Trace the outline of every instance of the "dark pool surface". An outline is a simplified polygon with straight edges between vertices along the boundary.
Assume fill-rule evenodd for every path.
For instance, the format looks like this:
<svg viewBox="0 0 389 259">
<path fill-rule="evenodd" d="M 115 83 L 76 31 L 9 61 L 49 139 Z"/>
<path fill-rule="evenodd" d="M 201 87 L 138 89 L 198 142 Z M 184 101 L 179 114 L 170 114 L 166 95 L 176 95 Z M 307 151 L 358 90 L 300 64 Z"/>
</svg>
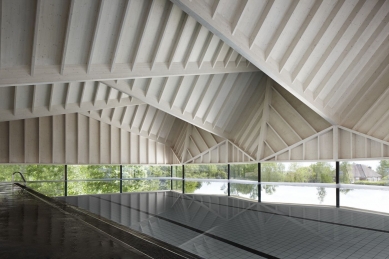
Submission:
<svg viewBox="0 0 389 259">
<path fill-rule="evenodd" d="M 82 219 L 68 212 L 47 203 L 43 200 L 33 194 L 16 186 L 12 189 L 12 185 L 7 183 L 0 183 L 0 259 L 11 258 L 186 258 L 175 254 L 169 255 L 170 252 L 151 244 L 145 245 L 143 240 L 137 242 L 134 237 L 117 229 L 113 228 L 109 229 L 104 233 L 100 230 L 95 229 L 95 225 L 103 225 L 97 227 L 110 228 L 104 223 L 100 223 L 95 219 L 88 220 L 85 214 Z M 125 239 L 117 239 L 115 233 L 128 240 L 131 243 L 121 242 Z M 131 247 L 132 243 L 142 246 L 141 249 Z M 147 255 L 139 251 L 152 251 L 154 252 Z"/>
</svg>

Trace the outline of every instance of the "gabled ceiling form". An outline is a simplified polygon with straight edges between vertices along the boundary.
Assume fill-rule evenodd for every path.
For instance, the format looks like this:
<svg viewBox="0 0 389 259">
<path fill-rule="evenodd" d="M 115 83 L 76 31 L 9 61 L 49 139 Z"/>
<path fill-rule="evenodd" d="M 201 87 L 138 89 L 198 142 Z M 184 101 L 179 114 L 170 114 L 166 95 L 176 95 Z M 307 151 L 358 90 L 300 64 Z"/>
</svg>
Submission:
<svg viewBox="0 0 389 259">
<path fill-rule="evenodd" d="M 347 124 L 348 106 L 353 107 L 357 101 L 367 98 L 373 98 L 374 94 L 369 93 L 365 94 L 370 87 L 379 88 L 371 83 L 378 85 L 377 78 L 388 65 L 387 58 L 389 54 L 389 1 L 291 1 L 279 0 L 257 1 L 252 0 L 244 1 L 215 0 L 211 1 L 198 0 L 200 1 L 171 0 L 177 5 L 200 22 L 286 89 L 331 123 L 336 124 Z M 384 87 L 388 87 L 388 80 L 384 80 Z M 364 108 L 363 103 L 356 108 Z M 377 95 L 379 91 L 373 90 Z"/>
<path fill-rule="evenodd" d="M 0 138 L 6 146 L 0 150 L 2 161 L 52 163 L 214 163 L 278 160 L 343 159 L 388 157 L 387 142 L 389 138 L 389 24 L 389 1 L 370 0 L 308 1 L 276 0 L 257 1 L 211 0 L 148 0 L 18 0 L 8 1 L 2 0 L 1 5 L 0 60 L 0 121 L 5 121 L 1 129 L 10 141 Z M 28 141 L 36 136 L 39 143 L 30 147 Z M 30 123 L 35 128 L 32 134 L 27 130 Z M 48 145 L 48 152 L 40 149 Z"/>
<path fill-rule="evenodd" d="M 120 91 L 135 97 L 140 100 L 196 126 L 202 128 L 222 137 L 229 138 L 229 131 L 241 114 L 236 112 L 247 105 L 245 99 L 257 86 L 262 73 L 257 72 L 255 73 L 235 73 L 178 77 L 152 78 L 129 80 L 107 81 L 101 82 Z"/>
<path fill-rule="evenodd" d="M 334 160 L 342 160 L 363 159 L 367 159 L 371 158 L 376 159 L 387 159 L 389 156 L 389 142 L 378 139 L 359 132 L 348 129 L 341 126 L 332 126 L 315 134 L 309 137 L 275 153 L 268 151 L 263 159 L 265 161 L 301 161 Z"/>
<path fill-rule="evenodd" d="M 207 163 L 234 163 L 238 162 L 242 163 L 246 162 L 252 162 L 257 161 L 229 140 L 224 140 L 216 145 L 201 153 L 197 155 L 192 157 L 183 163 L 194 163 L 198 164 Z"/>
<path fill-rule="evenodd" d="M 330 124 L 288 92 L 269 77 L 263 76 L 258 86 L 252 94 L 247 104 L 231 134 L 231 140 L 250 155 L 258 160 L 277 152 L 313 135 L 329 127 Z"/>
<path fill-rule="evenodd" d="M 2 25 L 0 45 L 0 86 L 94 80 L 102 80 L 124 78 L 159 77 L 164 76 L 211 74 L 250 71 L 259 71 L 256 67 L 252 66 L 232 49 L 169 1 L 165 0 L 144 1 L 140 0 L 42 0 L 36 1 L 14 0 L 16 1 L 1 1 L 2 15 L 1 21 Z"/>
<path fill-rule="evenodd" d="M 224 139 L 200 128 L 199 128 L 187 123 L 185 123 L 175 137 L 172 149 L 175 154 L 179 160 L 183 163 L 193 158 L 215 146 L 224 141 Z"/>
<path fill-rule="evenodd" d="M 37 85 L 16 86 L 8 87 L 0 87 L 0 121 L 5 121 L 22 119 L 49 116 L 70 113 L 89 111 L 115 107 L 122 107 L 142 104 L 142 102 L 130 96 L 98 82 L 92 82 L 78 82 Z"/>
</svg>

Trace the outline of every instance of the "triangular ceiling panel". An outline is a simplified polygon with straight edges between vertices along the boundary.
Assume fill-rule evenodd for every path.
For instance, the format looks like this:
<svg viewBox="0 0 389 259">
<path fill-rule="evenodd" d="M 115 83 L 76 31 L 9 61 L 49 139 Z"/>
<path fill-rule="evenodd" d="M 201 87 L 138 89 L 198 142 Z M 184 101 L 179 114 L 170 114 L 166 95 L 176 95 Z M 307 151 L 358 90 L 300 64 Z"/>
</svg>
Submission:
<svg viewBox="0 0 389 259">
<path fill-rule="evenodd" d="M 332 126 L 290 146 L 267 156 L 262 160 L 267 161 L 292 161 L 290 160 L 304 161 L 308 160 L 312 161 L 323 160 L 344 160 L 367 159 L 389 159 L 389 142 L 384 141 L 340 126 Z"/>
<path fill-rule="evenodd" d="M 288 1 L 280 0 L 258 1 L 239 1 L 201 0 L 197 1 L 171 0 L 179 7 L 217 35 L 237 52 L 242 55 L 308 106 L 332 124 L 340 124 L 350 127 L 349 118 L 344 116 L 355 106 L 357 111 L 366 110 L 371 106 L 362 100 L 368 98 L 372 101 L 388 84 L 387 71 L 389 64 L 389 15 L 388 1 Z"/>
</svg>

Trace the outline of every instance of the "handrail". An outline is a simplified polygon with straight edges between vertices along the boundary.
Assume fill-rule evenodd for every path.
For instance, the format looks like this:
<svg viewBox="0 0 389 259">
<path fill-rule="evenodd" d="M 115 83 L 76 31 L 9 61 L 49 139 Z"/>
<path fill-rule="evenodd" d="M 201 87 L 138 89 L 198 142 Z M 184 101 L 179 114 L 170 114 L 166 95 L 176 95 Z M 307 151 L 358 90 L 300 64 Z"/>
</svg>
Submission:
<svg viewBox="0 0 389 259">
<path fill-rule="evenodd" d="M 13 184 L 15 181 L 14 180 L 14 176 L 15 174 L 19 174 L 23 180 L 24 181 L 24 185 L 27 186 L 27 183 L 24 176 L 21 172 L 14 172 L 12 175 L 12 180 Z"/>
</svg>

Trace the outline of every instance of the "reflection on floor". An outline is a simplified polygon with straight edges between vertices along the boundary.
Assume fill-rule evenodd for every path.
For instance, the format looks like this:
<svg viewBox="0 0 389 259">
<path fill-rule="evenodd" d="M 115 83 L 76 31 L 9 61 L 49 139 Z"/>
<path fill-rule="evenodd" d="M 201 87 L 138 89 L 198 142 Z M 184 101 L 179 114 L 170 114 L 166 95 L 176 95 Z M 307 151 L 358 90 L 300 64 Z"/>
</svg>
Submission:
<svg viewBox="0 0 389 259">
<path fill-rule="evenodd" d="M 60 198 L 71 204 L 99 215 L 205 258 L 389 258 L 389 215 L 372 213 L 331 207 L 323 207 L 258 203 L 240 199 L 223 196 L 197 195 L 184 195 L 174 192 L 161 192 L 115 194 L 109 195 L 91 195 Z"/>
<path fill-rule="evenodd" d="M 86 213 L 79 212 L 79 210 L 30 190 L 25 190 L 9 183 L 0 183 L 0 259 L 15 258 L 94 258 L 165 258 L 170 259 L 177 258 L 199 258 L 195 256 L 170 245 L 165 245 L 161 241 L 150 238 L 138 233 L 131 233 L 131 231 L 124 231 L 119 228 Z"/>
</svg>

